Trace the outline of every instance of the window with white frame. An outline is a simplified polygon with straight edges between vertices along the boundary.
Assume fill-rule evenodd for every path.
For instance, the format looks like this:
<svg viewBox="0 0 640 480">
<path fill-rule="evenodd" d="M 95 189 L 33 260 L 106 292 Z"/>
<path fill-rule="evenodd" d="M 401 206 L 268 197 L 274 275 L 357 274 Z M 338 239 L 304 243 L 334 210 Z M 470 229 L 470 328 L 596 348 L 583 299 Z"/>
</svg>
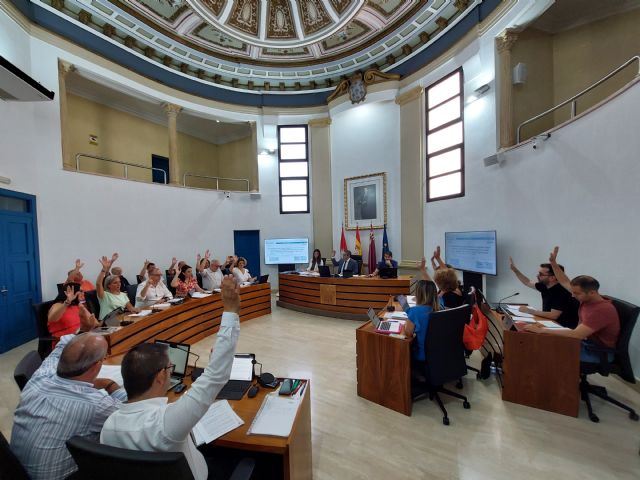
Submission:
<svg viewBox="0 0 640 480">
<path fill-rule="evenodd" d="M 280 196 L 280 214 L 299 213 L 309 213 L 309 170 L 308 147 L 308 130 L 306 125 L 296 125 L 294 126 L 278 126 L 278 135 L 279 180 Z"/>
<path fill-rule="evenodd" d="M 427 126 L 426 141 L 427 202 L 464 196 L 464 113 L 463 72 L 460 68 L 430 86 L 426 88 L 426 122 Z"/>
</svg>

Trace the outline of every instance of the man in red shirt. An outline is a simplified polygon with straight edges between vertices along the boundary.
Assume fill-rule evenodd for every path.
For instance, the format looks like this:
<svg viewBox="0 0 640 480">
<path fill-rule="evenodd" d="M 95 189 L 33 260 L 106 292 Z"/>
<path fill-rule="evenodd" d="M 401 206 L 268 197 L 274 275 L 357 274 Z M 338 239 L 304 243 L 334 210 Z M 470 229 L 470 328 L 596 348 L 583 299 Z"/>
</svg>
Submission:
<svg viewBox="0 0 640 480">
<path fill-rule="evenodd" d="M 599 294 L 599 282 L 593 277 L 581 275 L 570 280 L 557 263 L 557 255 L 560 248 L 556 246 L 551 254 L 549 259 L 554 275 L 562 286 L 571 292 L 572 296 L 580 302 L 578 314 L 579 320 L 578 326 L 574 329 L 549 329 L 544 327 L 539 323 L 528 325 L 524 329 L 530 332 L 541 332 L 583 339 L 581 351 L 581 362 L 600 363 L 600 357 L 588 349 L 589 343 L 614 349 L 620 332 L 620 324 L 617 311 L 610 300 L 606 299 Z M 613 354 L 609 353 L 609 360 L 613 360 Z"/>
</svg>

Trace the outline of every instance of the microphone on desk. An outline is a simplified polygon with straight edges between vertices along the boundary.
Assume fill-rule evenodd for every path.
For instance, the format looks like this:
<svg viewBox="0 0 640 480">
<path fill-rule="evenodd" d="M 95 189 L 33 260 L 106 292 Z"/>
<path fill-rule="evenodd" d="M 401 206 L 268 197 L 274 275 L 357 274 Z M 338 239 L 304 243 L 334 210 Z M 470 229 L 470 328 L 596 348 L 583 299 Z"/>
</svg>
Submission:
<svg viewBox="0 0 640 480">
<path fill-rule="evenodd" d="M 516 296 L 519 295 L 519 292 L 517 292 L 513 294 L 505 297 L 500 300 L 499 301 L 496 310 L 501 312 L 504 313 L 504 311 L 501 306 L 502 302 L 506 300 Z"/>
</svg>

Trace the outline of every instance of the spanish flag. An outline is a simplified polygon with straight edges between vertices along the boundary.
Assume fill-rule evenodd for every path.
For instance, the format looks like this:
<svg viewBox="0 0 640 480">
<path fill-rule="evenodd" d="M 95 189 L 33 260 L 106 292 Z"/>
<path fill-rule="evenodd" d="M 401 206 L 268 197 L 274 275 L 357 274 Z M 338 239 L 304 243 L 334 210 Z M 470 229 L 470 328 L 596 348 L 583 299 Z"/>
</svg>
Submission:
<svg viewBox="0 0 640 480">
<path fill-rule="evenodd" d="M 359 231 L 359 227 L 358 224 L 356 228 L 355 245 L 355 250 L 356 254 L 362 256 L 362 249 Z"/>
</svg>

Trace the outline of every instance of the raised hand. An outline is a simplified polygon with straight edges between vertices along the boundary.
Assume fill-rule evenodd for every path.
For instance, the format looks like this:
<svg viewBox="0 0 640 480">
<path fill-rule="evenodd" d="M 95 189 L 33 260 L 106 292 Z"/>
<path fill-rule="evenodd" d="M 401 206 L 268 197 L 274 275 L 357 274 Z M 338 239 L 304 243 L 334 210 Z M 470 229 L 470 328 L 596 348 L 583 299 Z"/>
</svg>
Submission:
<svg viewBox="0 0 640 480">
<path fill-rule="evenodd" d="M 175 266 L 177 262 L 177 258 L 176 257 L 172 257 L 170 269 L 174 267 Z"/>
<path fill-rule="evenodd" d="M 438 245 L 436 248 L 435 255 L 438 260 L 442 259 L 441 258 L 441 247 Z"/>
<path fill-rule="evenodd" d="M 65 292 L 66 300 L 69 304 L 75 300 L 78 296 L 80 292 L 74 292 L 73 286 L 69 285 L 68 287 L 67 285 Z"/>
<path fill-rule="evenodd" d="M 426 258 L 423 256 L 421 260 L 422 261 L 417 262 L 417 267 L 421 270 L 426 270 Z"/>
<path fill-rule="evenodd" d="M 559 251 L 559 247 L 557 246 L 555 246 L 549 257 L 549 262 L 552 264 L 557 262 L 557 256 Z"/>
<path fill-rule="evenodd" d="M 198 252 L 197 257 L 197 264 L 199 264 L 202 258 L 200 254 Z"/>
<path fill-rule="evenodd" d="M 208 248 L 205 252 L 204 258 L 208 260 L 210 257 L 210 252 Z"/>
<path fill-rule="evenodd" d="M 515 272 L 516 270 L 517 272 L 517 268 L 511 256 L 509 258 L 509 265 L 511 270 Z"/>
<path fill-rule="evenodd" d="M 111 264 L 112 264 L 119 258 L 119 254 L 117 253 L 113 253 L 111 259 Z"/>
<path fill-rule="evenodd" d="M 228 275 L 223 278 L 221 286 L 221 295 L 224 308 L 224 311 L 239 313 L 240 309 L 240 287 L 233 275 Z"/>
<path fill-rule="evenodd" d="M 111 263 L 109 259 L 105 256 L 103 256 L 99 259 L 99 263 L 102 265 L 103 269 L 108 271 L 110 269 Z"/>
<path fill-rule="evenodd" d="M 147 269 L 147 268 L 149 264 L 150 263 L 148 259 L 145 259 L 143 268 L 146 269 Z"/>
<path fill-rule="evenodd" d="M 80 259 L 76 259 L 75 262 L 75 270 L 79 271 L 84 265 L 84 264 Z"/>
</svg>

